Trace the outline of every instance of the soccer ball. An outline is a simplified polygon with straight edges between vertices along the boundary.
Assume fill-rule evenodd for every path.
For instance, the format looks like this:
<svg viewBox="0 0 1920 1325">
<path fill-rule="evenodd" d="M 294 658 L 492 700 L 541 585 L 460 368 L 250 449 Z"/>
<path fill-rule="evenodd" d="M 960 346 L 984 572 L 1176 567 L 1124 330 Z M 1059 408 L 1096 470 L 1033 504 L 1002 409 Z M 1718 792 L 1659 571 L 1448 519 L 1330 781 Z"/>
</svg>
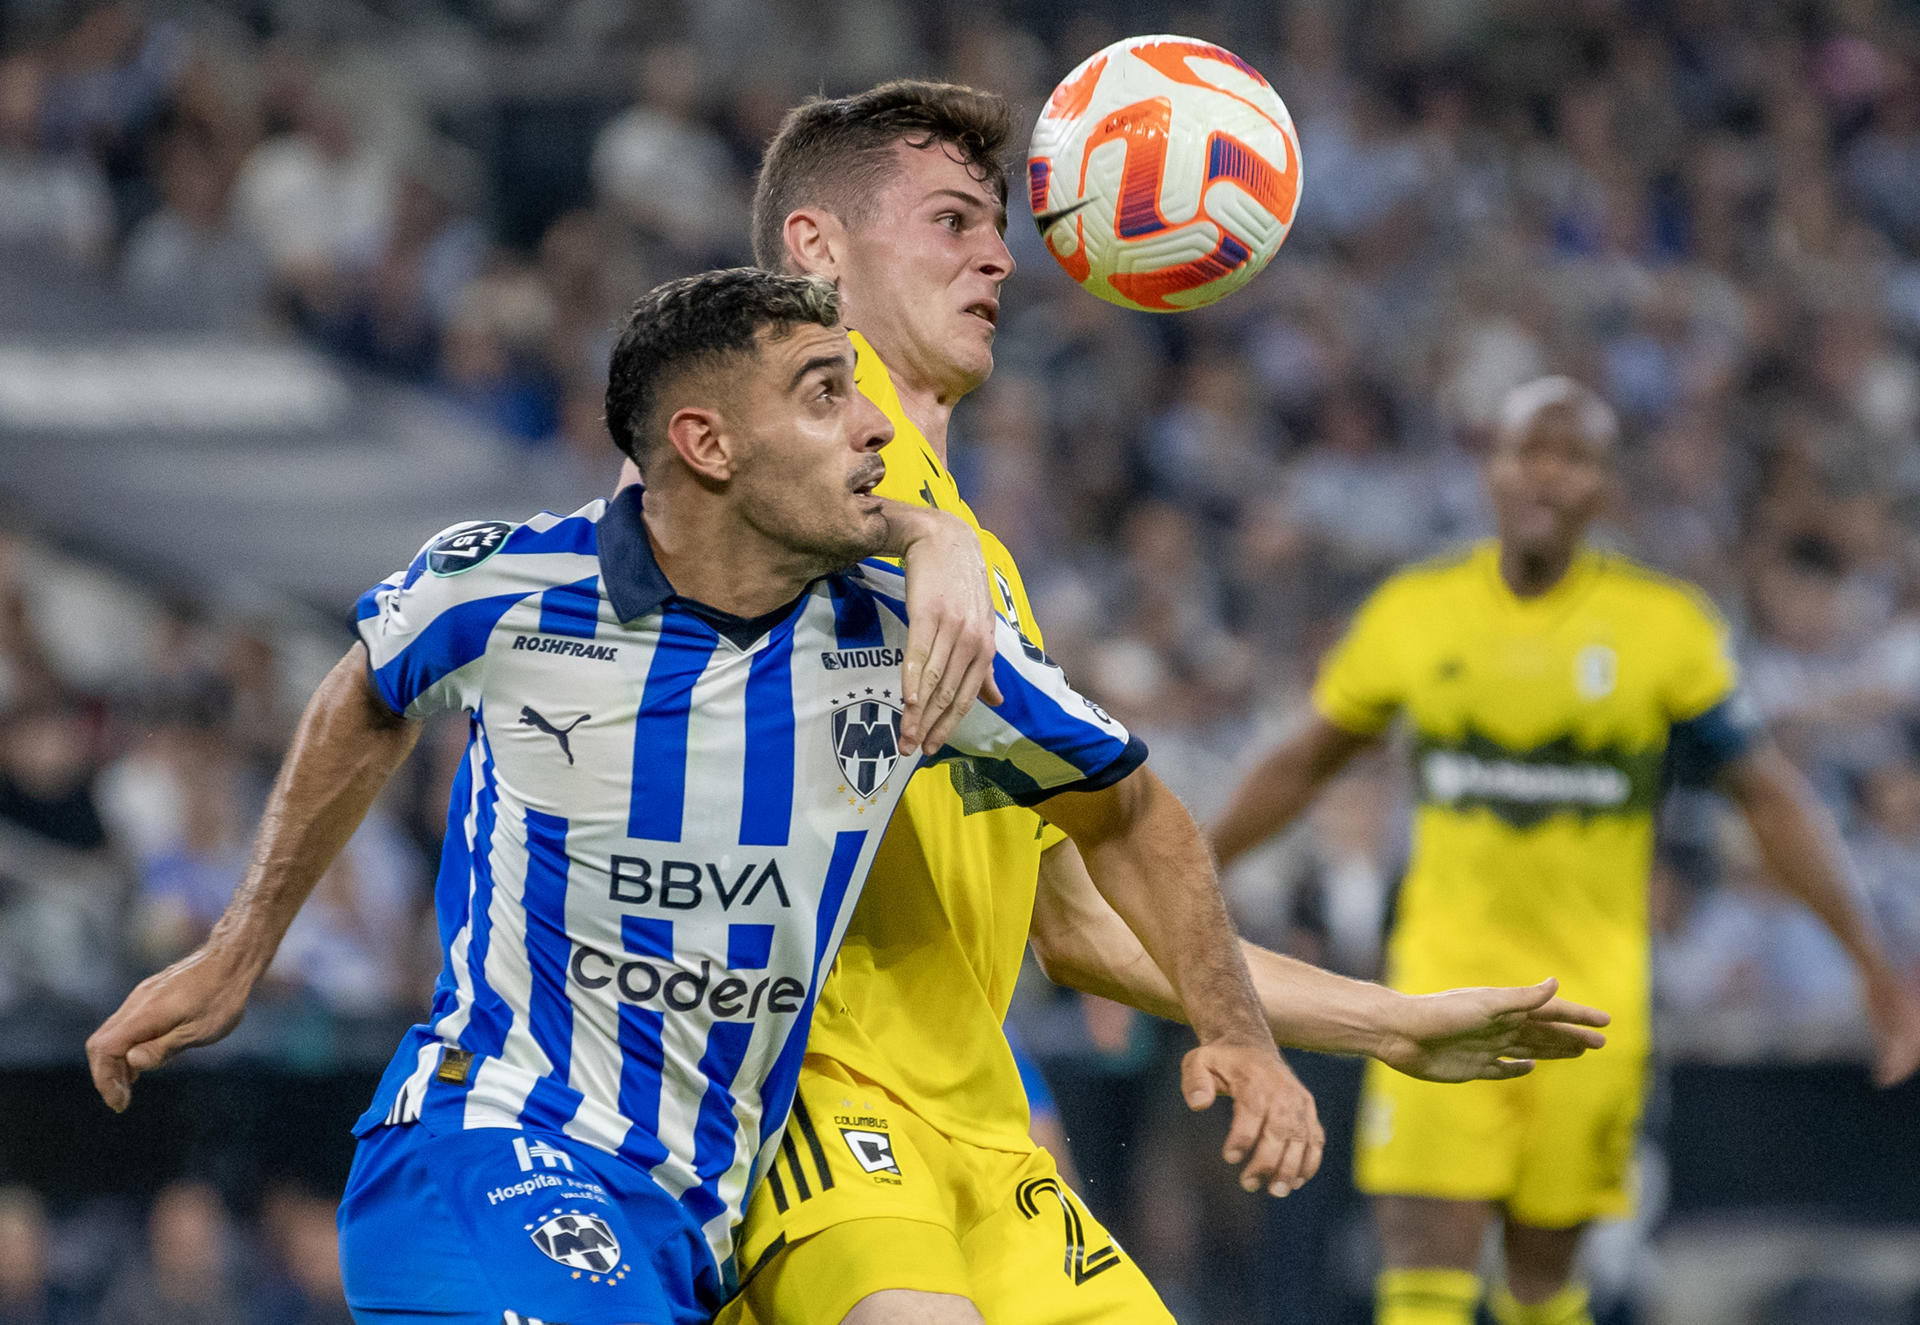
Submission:
<svg viewBox="0 0 1920 1325">
<path fill-rule="evenodd" d="M 1132 309 L 1172 313 L 1209 304 L 1243 286 L 1270 261 L 1291 228 L 1303 179 L 1298 139 L 1282 99 L 1252 66 L 1219 46 L 1179 36 L 1149 35 L 1118 41 L 1087 59 L 1057 86 L 1038 119 L 1027 163 L 1031 207 L 1048 250 L 1075 281 L 1098 298 Z"/>
</svg>

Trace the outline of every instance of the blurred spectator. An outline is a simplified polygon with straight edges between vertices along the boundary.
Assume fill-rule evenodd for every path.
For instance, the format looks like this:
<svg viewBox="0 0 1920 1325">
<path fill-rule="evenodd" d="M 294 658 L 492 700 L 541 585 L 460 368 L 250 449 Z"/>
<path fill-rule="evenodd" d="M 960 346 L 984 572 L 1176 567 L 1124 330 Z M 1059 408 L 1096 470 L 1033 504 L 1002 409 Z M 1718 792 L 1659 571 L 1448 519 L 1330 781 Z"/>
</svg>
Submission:
<svg viewBox="0 0 1920 1325">
<path fill-rule="evenodd" d="M 51 1305 L 48 1279 L 49 1233 L 45 1208 L 36 1194 L 21 1186 L 0 1187 L 0 1325 L 54 1325 L 55 1315 Z"/>
<path fill-rule="evenodd" d="M 1916 982 L 1920 982 L 1920 771 L 1910 758 L 1899 758 L 1869 769 L 1861 779 L 1861 829 L 1850 844 L 1862 884 L 1895 959 Z"/>
<path fill-rule="evenodd" d="M 234 203 L 243 231 L 265 249 L 274 278 L 292 295 L 297 306 L 328 306 L 337 296 L 336 286 L 350 274 L 374 263 L 387 240 L 395 211 L 397 174 L 387 154 L 368 141 L 356 116 L 367 108 L 349 105 L 344 89 L 322 87 L 302 70 L 292 70 L 285 109 L 289 119 L 285 129 L 262 142 L 243 163 L 234 187 Z"/>
<path fill-rule="evenodd" d="M 255 327 L 265 314 L 268 285 L 267 262 L 258 242 L 234 225 L 229 211 L 231 172 L 210 147 L 191 135 L 175 134 L 161 143 L 158 177 L 161 207 L 133 229 L 122 258 L 121 276 L 129 294 L 146 305 L 174 310 L 191 326 L 238 333 Z"/>
<path fill-rule="evenodd" d="M 340 1278 L 335 1202 L 290 1185 L 279 1185 L 269 1191 L 262 1212 L 271 1267 L 263 1283 L 252 1296 L 247 1318 L 251 1325 L 352 1325 Z"/>
<path fill-rule="evenodd" d="M 187 1181 L 170 1184 L 155 1197 L 148 1214 L 145 1255 L 123 1261 L 100 1306 L 100 1319 L 122 1325 L 239 1325 L 243 1318 L 241 1300 L 235 1286 L 234 1237 L 230 1219 L 219 1194 L 205 1183 Z"/>
<path fill-rule="evenodd" d="M 428 899 L 419 859 L 384 806 L 377 804 L 317 886 L 287 933 L 269 973 L 273 978 L 299 985 L 333 1013 L 365 1015 L 389 1011 L 413 993 L 413 919 Z"/>
<path fill-rule="evenodd" d="M 105 257 L 113 234 L 112 205 L 103 174 L 92 160 L 78 151 L 43 151 L 40 120 L 46 77 L 43 64 L 30 54 L 0 58 L 0 248 L 59 256 L 90 264 Z"/>
<path fill-rule="evenodd" d="M 638 102 L 607 125 L 593 147 L 592 168 L 597 197 L 611 213 L 633 228 L 640 241 L 664 243 L 685 267 L 705 266 L 710 255 L 744 253 L 745 206 L 724 140 L 700 119 L 698 100 L 705 85 L 702 53 L 688 46 L 664 44 L 650 48 L 642 58 Z"/>
<path fill-rule="evenodd" d="M 11 711 L 0 729 L 0 818 L 46 841 L 78 851 L 99 851 L 107 845 L 106 833 L 94 795 L 93 782 L 97 770 L 89 755 L 96 743 L 76 707 L 69 702 L 55 701 Z"/>
<path fill-rule="evenodd" d="M 242 789 L 242 768 L 235 748 L 220 719 L 203 709 L 178 711 L 167 720 L 160 749 L 165 772 L 178 791 L 178 817 L 169 836 L 140 859 L 134 926 L 135 949 L 150 968 L 160 967 L 184 955 L 202 941 L 225 908 L 246 868 L 251 830 L 250 799 Z"/>
</svg>

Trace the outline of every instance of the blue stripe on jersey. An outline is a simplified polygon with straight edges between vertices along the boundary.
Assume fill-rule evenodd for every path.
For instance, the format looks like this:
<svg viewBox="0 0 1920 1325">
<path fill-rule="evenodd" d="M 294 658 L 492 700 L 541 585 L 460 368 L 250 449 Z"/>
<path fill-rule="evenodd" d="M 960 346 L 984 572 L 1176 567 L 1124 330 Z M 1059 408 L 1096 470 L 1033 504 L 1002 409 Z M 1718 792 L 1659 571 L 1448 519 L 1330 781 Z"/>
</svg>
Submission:
<svg viewBox="0 0 1920 1325">
<path fill-rule="evenodd" d="M 377 598 L 381 592 L 389 590 L 391 586 L 384 581 L 366 591 L 356 600 L 355 617 L 356 623 L 377 616 L 381 609 Z"/>
<path fill-rule="evenodd" d="M 793 631 L 776 632 L 763 649 L 752 658 L 746 692 L 745 753 L 740 845 L 781 846 L 788 845 L 794 794 L 795 723 L 792 678 Z"/>
<path fill-rule="evenodd" d="M 571 584 L 556 586 L 545 591 L 541 596 L 540 633 L 586 639 L 594 638 L 598 625 L 599 592 L 597 574 Z"/>
<path fill-rule="evenodd" d="M 440 864 L 434 891 L 436 918 L 441 949 L 449 958 L 437 983 L 428 1025 L 433 1027 L 457 1005 L 457 987 L 450 959 L 452 942 L 470 914 L 472 852 L 466 833 L 465 819 L 473 803 L 473 758 L 478 739 L 477 723 L 469 719 L 470 735 L 450 792 Z"/>
<path fill-rule="evenodd" d="M 635 838 L 678 843 L 682 831 L 691 693 L 719 642 L 713 629 L 671 604 L 661 615 L 658 641 L 646 681 L 640 711 L 635 723 L 628 835 Z"/>
<path fill-rule="evenodd" d="M 568 876 L 567 819 L 530 809 L 525 812 L 528 859 L 524 891 L 527 955 L 530 969 L 529 1028 L 534 1040 L 551 1064 L 551 1075 L 563 1083 L 569 1077 L 573 1013 L 566 986 L 566 965 L 570 952 L 565 910 Z"/>
<path fill-rule="evenodd" d="M 564 1079 L 551 1076 L 538 1077 L 518 1113 L 518 1120 L 524 1127 L 556 1133 L 562 1132 L 575 1115 L 581 1096 L 568 1087 Z"/>
<path fill-rule="evenodd" d="M 501 545 L 500 552 L 516 554 L 565 553 L 592 555 L 597 551 L 594 520 L 584 516 L 570 516 L 543 530 L 524 524 L 515 529 Z"/>
<path fill-rule="evenodd" d="M 828 582 L 833 602 L 837 643 L 841 649 L 885 646 L 885 640 L 873 598 L 862 588 L 853 588 L 843 577 L 835 575 Z"/>
<path fill-rule="evenodd" d="M 664 1012 L 642 1008 L 622 1000 L 618 1004 L 621 1068 L 617 1102 L 618 1112 L 633 1125 L 617 1152 L 623 1157 L 649 1170 L 666 1158 L 667 1150 L 657 1136 L 662 1085 Z M 669 962 L 673 954 L 672 922 L 629 915 L 621 918 L 623 948 L 630 956 Z"/>
<path fill-rule="evenodd" d="M 475 720 L 482 752 L 481 785 L 477 806 L 472 871 L 472 898 L 469 925 L 468 967 L 473 1003 L 466 1026 L 459 1038 L 460 1047 L 477 1054 L 497 1055 L 502 1051 L 512 1015 L 504 1000 L 486 981 L 485 968 L 491 937 L 491 906 L 494 892 L 492 841 L 497 819 L 498 788 L 494 763 L 482 713 Z"/>
<path fill-rule="evenodd" d="M 420 550 L 420 551 L 409 565 L 401 581 L 400 587 L 404 590 L 410 588 L 426 570 L 430 552 L 440 539 L 437 537 Z"/>
<path fill-rule="evenodd" d="M 732 1089 L 750 1044 L 755 1023 L 719 1021 L 712 1026 L 699 1069 L 709 1084 L 704 1092 L 694 1134 L 695 1145 L 694 1166 L 701 1182 L 682 1196 L 682 1202 L 698 1223 L 704 1224 L 725 1209 L 717 1191 L 719 1179 L 732 1167 L 736 1145 L 737 1121 L 734 1115 L 736 1101 Z M 765 970 L 769 965 L 775 928 L 772 924 L 733 924 L 728 926 L 728 970 L 742 972 Z M 803 1022 L 798 1033 L 805 1034 Z"/>
<path fill-rule="evenodd" d="M 521 591 L 456 603 L 424 627 L 398 655 L 371 673 L 384 699 L 396 713 L 402 713 L 419 696 L 440 679 L 480 657 L 499 618 L 533 591 Z"/>
<path fill-rule="evenodd" d="M 1096 724 L 1067 715 L 1053 697 L 1033 684 L 1004 656 L 995 655 L 993 676 L 1005 699 L 993 713 L 1033 742 L 1067 762 L 1083 774 L 1094 774 L 1113 762 L 1126 749 L 1126 742 Z"/>
<path fill-rule="evenodd" d="M 701 1182 L 684 1193 L 680 1201 L 699 1224 L 705 1224 L 726 1208 L 717 1191 L 719 1179 L 733 1166 L 739 1126 L 733 1112 L 736 1101 L 731 1089 L 750 1046 L 755 1022 L 717 1021 L 712 1025 L 699 1067 L 708 1084 L 702 1098 L 694 1134 L 694 1169 Z M 804 1039 L 807 1026 L 800 1024 L 791 1034 Z"/>
<path fill-rule="evenodd" d="M 825 879 L 816 924 L 813 975 L 805 1002 L 761 1089 L 762 1111 L 755 1153 L 784 1127 L 797 1084 L 797 1078 L 808 1038 L 807 1034 L 820 985 L 821 970 L 840 910 L 868 835 L 862 829 L 838 832 Z"/>
<path fill-rule="evenodd" d="M 735 970 L 765 970 L 769 963 L 775 928 L 773 924 L 733 924 L 728 927 L 728 967 Z"/>
</svg>

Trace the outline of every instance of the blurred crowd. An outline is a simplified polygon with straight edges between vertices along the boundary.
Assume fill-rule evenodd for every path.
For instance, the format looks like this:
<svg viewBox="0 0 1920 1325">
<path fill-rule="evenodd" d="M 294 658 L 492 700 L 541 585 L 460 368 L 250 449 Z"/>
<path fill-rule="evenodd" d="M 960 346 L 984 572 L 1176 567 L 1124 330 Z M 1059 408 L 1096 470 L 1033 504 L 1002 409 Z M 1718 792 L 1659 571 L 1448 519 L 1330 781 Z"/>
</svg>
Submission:
<svg viewBox="0 0 1920 1325">
<path fill-rule="evenodd" d="M 80 267 L 188 331 L 302 341 L 360 372 L 439 395 L 523 445 L 525 462 L 613 476 L 600 410 L 610 331 L 625 301 L 661 278 L 748 258 L 744 220 L 759 148 L 792 101 L 911 73 L 1001 90 L 1029 120 L 1058 76 L 1110 39 L 1160 28 L 1223 42 L 1264 71 L 1292 108 L 1305 154 L 1305 195 L 1291 239 L 1269 272 L 1219 307 L 1170 319 L 1124 314 L 1078 292 L 1041 249 L 1016 187 L 996 376 L 956 417 L 952 466 L 980 517 L 1022 560 L 1051 653 L 1153 746 L 1158 768 L 1205 814 L 1254 745 L 1298 714 L 1314 664 L 1360 595 L 1394 567 L 1489 529 L 1473 461 L 1505 390 L 1545 371 L 1571 372 L 1603 390 L 1625 423 L 1624 488 L 1605 541 L 1704 587 L 1730 620 L 1751 699 L 1839 816 L 1864 894 L 1902 961 L 1920 978 L 1920 10 L 1909 0 L 1447 0 L 1217 0 L 1183 7 L 1023 0 L 946 9 L 897 1 L 723 0 L 638 6 L 606 0 L 91 5 L 42 0 L 0 10 L 0 254 Z M 303 692 L 283 652 L 287 626 L 151 595 L 113 665 L 74 675 L 49 542 L 17 531 L 0 544 L 0 1017 L 110 1007 L 131 979 L 190 949 L 225 904 Z M 1857 1055 L 1864 1037 L 1846 960 L 1811 917 L 1768 893 L 1737 823 L 1709 796 L 1670 802 L 1656 874 L 1658 992 L 1670 1050 L 1714 1059 Z M 347 1018 L 409 1015 L 423 1005 L 435 957 L 426 896 L 458 727 L 430 738 L 289 935 L 269 997 Z M 1406 849 L 1403 764 L 1380 756 L 1336 786 L 1305 829 L 1236 872 L 1231 894 L 1249 931 L 1360 975 L 1378 973 L 1381 926 Z M 1019 1011 L 1046 1056 L 1128 1070 L 1145 1034 L 1125 1013 L 1037 993 Z M 208 1239 L 205 1197 L 186 1190 L 154 1225 L 156 1277 L 212 1282 L 159 1262 L 174 1222 Z"/>
</svg>

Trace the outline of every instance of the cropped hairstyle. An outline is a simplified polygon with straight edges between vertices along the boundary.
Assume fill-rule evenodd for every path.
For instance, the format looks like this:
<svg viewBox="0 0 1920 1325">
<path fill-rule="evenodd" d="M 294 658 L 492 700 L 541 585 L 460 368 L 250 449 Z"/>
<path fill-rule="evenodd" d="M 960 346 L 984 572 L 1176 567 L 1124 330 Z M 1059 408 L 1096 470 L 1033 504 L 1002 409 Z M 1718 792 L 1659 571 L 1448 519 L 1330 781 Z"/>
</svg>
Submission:
<svg viewBox="0 0 1920 1325">
<path fill-rule="evenodd" d="M 750 352 L 763 328 L 777 340 L 802 323 L 834 328 L 839 322 L 838 295 L 831 285 L 816 278 L 781 274 L 755 267 L 710 271 L 660 284 L 645 295 L 628 311 L 612 353 L 605 404 L 607 426 L 616 446 L 645 472 L 648 454 L 664 435 L 663 420 L 657 417 L 667 389 L 675 379 Z"/>
<path fill-rule="evenodd" d="M 895 144 L 921 149 L 937 143 L 953 149 L 977 179 L 991 187 L 1003 207 L 1008 195 L 1003 158 L 1011 136 L 1012 120 L 1007 102 L 996 94 L 960 85 L 897 79 L 850 97 L 809 100 L 790 110 L 765 151 L 753 201 L 751 226 L 755 260 L 764 268 L 780 271 L 785 265 L 783 231 L 786 218 L 797 208 L 822 206 L 852 227 L 869 219 L 875 197 L 886 182 Z"/>
</svg>

